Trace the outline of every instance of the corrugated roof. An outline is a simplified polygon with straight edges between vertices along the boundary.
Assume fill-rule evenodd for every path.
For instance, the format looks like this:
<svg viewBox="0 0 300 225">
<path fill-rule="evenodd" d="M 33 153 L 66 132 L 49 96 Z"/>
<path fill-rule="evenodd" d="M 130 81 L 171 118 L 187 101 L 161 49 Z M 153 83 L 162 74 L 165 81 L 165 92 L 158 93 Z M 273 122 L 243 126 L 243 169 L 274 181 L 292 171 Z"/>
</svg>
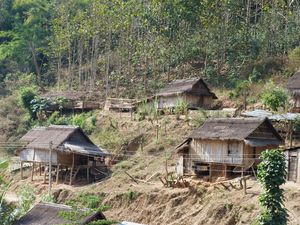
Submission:
<svg viewBox="0 0 300 225">
<path fill-rule="evenodd" d="M 281 121 L 288 120 L 292 121 L 300 118 L 300 113 L 292 113 L 278 114 L 274 114 L 271 112 L 264 110 L 257 109 L 257 110 L 250 111 L 246 111 L 241 113 L 242 116 L 251 117 L 264 118 L 266 117 L 271 120 L 277 121 Z"/>
<path fill-rule="evenodd" d="M 202 93 L 201 95 L 212 96 L 215 98 L 217 98 L 215 94 L 212 92 L 210 90 L 205 82 L 200 78 L 193 78 L 189 79 L 185 79 L 175 80 L 167 85 L 167 86 L 158 93 L 157 96 L 164 96 L 180 94 L 187 92 L 192 91 L 194 85 L 200 82 L 204 85 L 205 88 L 202 91 L 201 89 Z"/>
<path fill-rule="evenodd" d="M 50 150 L 50 142 L 52 148 L 56 150 L 67 151 L 73 152 L 78 154 L 95 155 L 109 155 L 108 151 L 104 149 L 101 149 L 92 142 L 78 126 L 53 125 L 45 128 L 35 128 L 24 135 L 21 139 L 22 140 L 29 142 L 26 148 L 37 149 L 41 149 Z M 75 132 L 79 132 L 84 138 L 80 141 L 68 140 Z"/>
<path fill-rule="evenodd" d="M 271 124 L 269 120 L 265 118 L 261 119 L 262 118 L 223 118 L 221 119 L 210 119 L 205 122 L 201 127 L 197 129 L 191 134 L 190 138 L 194 138 L 218 140 L 244 140 L 262 124 L 265 122 L 269 124 L 269 127 L 273 130 L 280 141 L 281 139 L 279 135 Z"/>
<path fill-rule="evenodd" d="M 17 225 L 43 225 L 66 224 L 70 224 L 74 222 L 66 219 L 61 216 L 60 217 L 60 212 L 67 212 L 76 211 L 69 206 L 59 204 L 49 203 L 38 203 L 38 204 L 34 206 L 31 210 L 18 221 L 14 224 Z M 96 212 L 98 213 L 90 213 L 92 214 L 86 216 L 84 211 L 80 210 L 82 211 L 78 211 L 78 213 L 83 212 L 83 218 L 79 218 L 80 221 L 76 221 L 76 224 L 87 224 L 93 220 L 95 220 L 93 218 L 101 219 L 105 219 L 105 217 L 102 213 Z"/>
</svg>

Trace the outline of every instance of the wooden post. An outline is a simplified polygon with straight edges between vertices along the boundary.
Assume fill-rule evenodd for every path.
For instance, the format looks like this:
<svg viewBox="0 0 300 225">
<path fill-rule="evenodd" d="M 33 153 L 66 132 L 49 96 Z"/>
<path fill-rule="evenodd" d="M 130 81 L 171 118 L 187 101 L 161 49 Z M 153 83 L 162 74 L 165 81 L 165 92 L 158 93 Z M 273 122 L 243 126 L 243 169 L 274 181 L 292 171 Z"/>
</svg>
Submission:
<svg viewBox="0 0 300 225">
<path fill-rule="evenodd" d="M 21 165 L 20 169 L 21 181 L 23 178 L 23 161 L 21 161 Z"/>
<path fill-rule="evenodd" d="M 87 168 L 87 181 L 89 184 L 89 165 Z"/>
<path fill-rule="evenodd" d="M 56 184 L 60 183 L 59 182 L 59 174 L 60 166 L 58 163 L 57 168 L 56 180 Z"/>
<path fill-rule="evenodd" d="M 247 190 L 246 182 L 246 178 L 244 177 L 242 178 L 243 182 L 243 185 L 244 195 L 248 194 L 247 193 L 246 188 Z"/>
<path fill-rule="evenodd" d="M 213 180 L 212 179 L 212 164 L 209 164 L 209 181 Z"/>
<path fill-rule="evenodd" d="M 42 170 L 41 172 L 42 168 L 41 163 L 39 163 L 39 174 L 41 177 L 42 174 Z"/>
<path fill-rule="evenodd" d="M 224 175 L 226 176 L 224 176 L 226 180 L 227 176 L 227 164 L 224 165 L 225 169 L 224 167 L 224 172 L 225 174 Z"/>
<path fill-rule="evenodd" d="M 70 173 L 70 178 L 69 185 L 72 185 L 72 176 L 74 168 L 74 152 L 72 155 L 72 165 Z"/>
<path fill-rule="evenodd" d="M 33 181 L 34 170 L 35 162 L 34 163 L 35 159 L 35 150 L 33 150 L 33 160 L 32 164 L 31 177 L 31 181 Z"/>
<path fill-rule="evenodd" d="M 44 167 L 44 185 L 46 182 L 46 173 L 47 169 L 46 168 L 46 164 Z"/>
<path fill-rule="evenodd" d="M 49 157 L 49 185 L 48 189 L 49 193 L 51 193 L 52 183 L 52 144 L 53 146 L 52 140 L 49 144 L 49 148 L 50 152 Z"/>
<path fill-rule="evenodd" d="M 89 155 L 87 158 L 87 181 L 89 184 Z"/>
</svg>

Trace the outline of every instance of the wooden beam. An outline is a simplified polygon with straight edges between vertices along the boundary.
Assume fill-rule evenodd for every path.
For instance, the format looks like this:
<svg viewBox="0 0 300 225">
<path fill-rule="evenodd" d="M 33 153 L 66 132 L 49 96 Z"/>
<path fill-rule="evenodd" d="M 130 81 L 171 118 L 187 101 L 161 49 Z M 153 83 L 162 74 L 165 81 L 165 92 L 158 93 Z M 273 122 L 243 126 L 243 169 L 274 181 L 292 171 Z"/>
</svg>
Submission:
<svg viewBox="0 0 300 225">
<path fill-rule="evenodd" d="M 72 155 L 72 165 L 70 173 L 70 178 L 69 185 L 72 185 L 72 176 L 74 168 L 74 152 Z"/>
<path fill-rule="evenodd" d="M 40 162 L 39 164 L 39 174 L 41 177 L 42 173 L 42 171 L 41 173 L 42 167 Z"/>
<path fill-rule="evenodd" d="M 60 166 L 58 163 L 57 167 L 57 171 L 55 172 L 57 172 L 56 177 L 56 184 L 60 183 L 59 182 L 59 174 Z"/>
</svg>

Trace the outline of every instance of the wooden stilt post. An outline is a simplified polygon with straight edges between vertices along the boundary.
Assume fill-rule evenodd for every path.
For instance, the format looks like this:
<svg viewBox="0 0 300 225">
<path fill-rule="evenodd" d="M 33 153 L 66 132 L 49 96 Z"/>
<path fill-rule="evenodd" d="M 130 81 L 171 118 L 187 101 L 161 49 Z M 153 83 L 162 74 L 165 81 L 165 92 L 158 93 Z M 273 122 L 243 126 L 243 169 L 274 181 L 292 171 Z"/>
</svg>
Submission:
<svg viewBox="0 0 300 225">
<path fill-rule="evenodd" d="M 47 169 L 45 164 L 44 169 L 44 185 L 46 182 L 46 173 Z"/>
<path fill-rule="evenodd" d="M 42 174 L 42 170 L 41 172 L 42 168 L 41 163 L 39 163 L 39 174 L 41 177 Z"/>
<path fill-rule="evenodd" d="M 70 175 L 70 180 L 69 185 L 72 185 L 72 181 L 73 177 L 72 178 L 74 167 L 74 152 L 72 155 L 72 165 Z"/>
<path fill-rule="evenodd" d="M 87 181 L 89 184 L 89 156 L 87 156 Z"/>
<path fill-rule="evenodd" d="M 89 182 L 89 167 L 87 167 L 87 182 Z"/>
<path fill-rule="evenodd" d="M 35 149 L 33 152 L 33 160 L 32 164 L 31 177 L 31 181 L 33 181 L 34 170 L 35 162 Z"/>
<path fill-rule="evenodd" d="M 59 182 L 59 174 L 60 166 L 58 163 L 57 168 L 56 180 L 56 184 L 60 183 Z"/>
<path fill-rule="evenodd" d="M 23 161 L 21 161 L 21 163 L 20 167 L 21 165 L 20 169 L 21 181 L 23 178 Z"/>
<path fill-rule="evenodd" d="M 209 164 L 209 181 L 213 180 L 212 179 L 212 164 Z"/>
<path fill-rule="evenodd" d="M 49 184 L 48 189 L 49 193 L 51 193 L 52 183 L 52 144 L 53 146 L 52 140 L 49 144 L 50 155 L 49 156 Z"/>
</svg>

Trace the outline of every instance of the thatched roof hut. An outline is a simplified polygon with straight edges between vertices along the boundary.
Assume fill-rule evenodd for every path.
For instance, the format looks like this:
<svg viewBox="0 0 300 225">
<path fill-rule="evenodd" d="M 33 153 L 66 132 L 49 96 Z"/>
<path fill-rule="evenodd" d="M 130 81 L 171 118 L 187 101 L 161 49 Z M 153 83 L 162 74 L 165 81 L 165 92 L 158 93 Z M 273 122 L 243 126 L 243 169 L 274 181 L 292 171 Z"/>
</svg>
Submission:
<svg viewBox="0 0 300 225">
<path fill-rule="evenodd" d="M 188 102 L 190 108 L 199 108 L 201 107 L 206 108 L 210 108 L 213 99 L 217 99 L 216 95 L 211 91 L 203 79 L 199 78 L 192 78 L 190 79 L 186 79 L 176 80 L 170 83 L 163 89 L 155 95 L 158 101 L 158 108 L 174 107 L 178 98 L 182 98 Z"/>
<path fill-rule="evenodd" d="M 18 221 L 14 224 L 17 225 L 39 225 L 70 224 L 74 222 L 67 219 L 62 216 L 62 212 L 77 212 L 79 217 L 82 213 L 82 217 L 77 220 L 76 219 L 76 224 L 78 224 L 82 225 L 87 224 L 93 221 L 102 220 L 106 219 L 104 215 L 100 212 L 92 213 L 88 215 L 85 215 L 87 211 L 81 210 L 75 210 L 73 209 L 69 206 L 60 204 L 48 203 L 38 203 L 38 204 L 34 206 L 31 210 Z"/>
<path fill-rule="evenodd" d="M 281 144 L 283 140 L 281 137 L 272 125 L 269 119 L 265 118 L 224 118 L 220 119 L 210 119 L 205 122 L 201 127 L 193 131 L 189 138 L 199 139 L 220 140 L 233 140 L 242 141 L 248 139 L 252 139 L 251 134 L 262 125 L 264 124 L 266 129 L 273 134 L 275 138 L 271 140 L 269 140 L 268 144 Z M 260 138 L 264 139 L 264 135 Z"/>
<path fill-rule="evenodd" d="M 192 78 L 190 79 L 185 79 L 175 80 L 167 85 L 166 87 L 159 92 L 156 96 L 166 96 L 187 93 L 195 94 L 203 96 L 211 96 L 215 99 L 217 99 L 216 95 L 212 92 L 211 92 L 209 88 L 202 78 Z M 202 87 L 201 88 L 195 89 L 197 84 Z"/>
<path fill-rule="evenodd" d="M 269 119 L 265 118 L 223 118 L 221 119 L 209 119 L 200 127 L 194 130 L 190 136 L 181 144 L 177 148 L 177 152 L 179 156 L 179 160 L 177 172 L 180 176 L 186 173 L 194 173 L 201 175 L 218 176 L 227 176 L 229 172 L 233 172 L 229 168 L 241 167 L 243 171 L 247 171 L 250 167 L 254 172 L 254 169 L 259 162 L 259 157 L 262 151 L 266 149 L 278 147 L 279 145 L 284 143 L 281 137 L 272 125 Z"/>
<path fill-rule="evenodd" d="M 76 126 L 64 125 L 52 125 L 48 127 L 42 127 L 34 128 L 24 135 L 21 139 L 21 141 L 29 142 L 26 147 L 28 149 L 33 149 L 48 150 L 51 142 L 51 147 L 57 151 L 72 153 L 87 155 L 96 156 L 102 156 L 109 155 L 108 151 L 99 147 L 95 145 L 83 131 L 80 127 Z"/>
<path fill-rule="evenodd" d="M 299 70 L 292 76 L 288 79 L 287 88 L 291 94 L 293 98 L 294 103 L 292 111 L 295 112 L 300 112 L 300 70 Z"/>
<path fill-rule="evenodd" d="M 53 165 L 56 169 L 57 173 L 57 182 L 58 182 L 60 170 L 67 167 L 69 172 L 65 180 L 69 179 L 69 183 L 72 184 L 72 181 L 75 180 L 77 174 L 80 170 L 85 169 L 87 170 L 87 180 L 89 180 L 90 169 L 95 169 L 98 171 L 107 171 L 106 160 L 105 162 L 106 157 L 111 155 L 108 151 L 95 145 L 83 131 L 82 129 L 76 126 L 53 125 L 48 127 L 42 127 L 34 128 L 22 137 L 21 140 L 26 143 L 25 147 L 17 151 L 18 155 L 20 156 L 21 166 L 21 179 L 23 176 L 22 171 L 23 163 L 32 163 L 32 171 L 34 171 L 34 164 L 43 165 L 46 174 L 46 167 L 50 167 L 50 172 Z M 103 174 L 105 173 L 101 172 L 99 173 Z M 33 172 L 32 174 L 32 180 L 33 178 Z M 45 181 L 45 176 L 44 177 L 44 183 Z"/>
<path fill-rule="evenodd" d="M 58 91 L 54 92 L 49 92 L 42 95 L 40 96 L 44 98 L 54 99 L 59 98 L 59 97 L 71 100 L 83 100 L 87 97 L 87 93 L 82 91 Z"/>
<path fill-rule="evenodd" d="M 49 92 L 41 95 L 42 98 L 49 99 L 53 101 L 55 101 L 59 98 L 65 99 L 66 101 L 63 105 L 64 110 L 65 109 L 74 109 L 72 110 L 79 109 L 96 109 L 100 108 L 100 97 L 94 92 L 74 91 L 57 91 L 53 92 Z M 53 109 L 49 109 L 50 111 L 53 110 L 57 110 L 57 108 L 53 107 Z"/>
</svg>

